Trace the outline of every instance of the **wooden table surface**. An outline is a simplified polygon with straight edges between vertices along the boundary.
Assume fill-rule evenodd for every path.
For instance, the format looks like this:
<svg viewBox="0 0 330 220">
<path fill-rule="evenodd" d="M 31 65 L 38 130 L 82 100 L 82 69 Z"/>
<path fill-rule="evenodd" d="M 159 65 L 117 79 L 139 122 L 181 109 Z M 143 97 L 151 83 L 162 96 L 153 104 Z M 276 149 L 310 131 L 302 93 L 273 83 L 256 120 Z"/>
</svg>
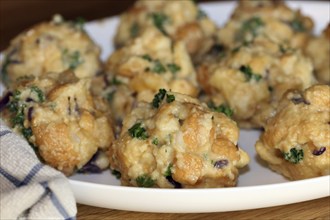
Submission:
<svg viewBox="0 0 330 220">
<path fill-rule="evenodd" d="M 183 214 L 161 213 L 155 213 L 133 212 L 116 210 L 94 207 L 78 204 L 78 214 L 77 219 L 81 220 L 84 219 L 102 219 L 113 220 L 130 219 L 134 220 L 139 219 L 173 219 L 178 220 L 203 219 L 207 220 L 218 219 L 223 220 L 228 219 L 232 220 L 241 219 L 282 219 L 280 220 L 291 219 L 303 220 L 308 219 L 330 220 L 330 197 L 288 205 L 259 209 L 240 211 L 211 213 L 191 213 Z"/>
<path fill-rule="evenodd" d="M 38 22 L 45 20 L 49 20 L 54 13 L 61 13 L 65 18 L 70 19 L 80 16 L 90 20 L 110 16 L 120 12 L 131 5 L 134 0 L 69 0 L 65 1 L 47 0 L 0 0 L 0 51 L 8 46 L 10 39 L 23 30 Z M 77 219 L 170 219 L 265 219 L 330 219 L 330 197 L 293 204 L 281 206 L 251 210 L 217 213 L 180 214 L 148 213 L 134 212 L 106 209 L 78 204 L 78 214 Z M 29 16 L 22 16 L 27 14 Z"/>
</svg>

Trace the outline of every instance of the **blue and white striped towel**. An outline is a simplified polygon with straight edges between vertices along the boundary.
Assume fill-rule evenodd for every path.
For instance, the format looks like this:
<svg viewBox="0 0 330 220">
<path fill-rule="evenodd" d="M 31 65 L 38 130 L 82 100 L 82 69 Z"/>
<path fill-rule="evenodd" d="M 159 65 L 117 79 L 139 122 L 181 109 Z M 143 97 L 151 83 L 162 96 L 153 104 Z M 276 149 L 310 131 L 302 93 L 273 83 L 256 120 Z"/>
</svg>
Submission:
<svg viewBox="0 0 330 220">
<path fill-rule="evenodd" d="M 68 181 L 63 174 L 48 166 L 41 163 L 28 143 L 22 138 L 11 131 L 0 118 L 0 219 L 75 219 L 77 210 L 75 200 Z"/>
</svg>

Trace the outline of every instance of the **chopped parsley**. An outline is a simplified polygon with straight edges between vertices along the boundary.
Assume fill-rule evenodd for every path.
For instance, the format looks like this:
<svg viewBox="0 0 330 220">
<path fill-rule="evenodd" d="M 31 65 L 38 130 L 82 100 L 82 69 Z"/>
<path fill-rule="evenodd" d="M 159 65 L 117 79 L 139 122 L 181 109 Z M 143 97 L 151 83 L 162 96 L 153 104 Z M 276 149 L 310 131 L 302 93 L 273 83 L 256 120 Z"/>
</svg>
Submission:
<svg viewBox="0 0 330 220">
<path fill-rule="evenodd" d="M 144 140 L 148 138 L 148 136 L 147 132 L 145 128 L 143 128 L 141 123 L 137 123 L 131 127 L 128 131 L 131 137 L 136 138 L 142 140 Z"/>
<path fill-rule="evenodd" d="M 118 179 L 122 178 L 121 177 L 121 173 L 119 171 L 115 170 L 111 170 L 111 173 Z"/>
<path fill-rule="evenodd" d="M 152 140 L 152 144 L 156 145 L 156 147 L 159 143 L 159 141 L 157 137 L 156 137 Z"/>
<path fill-rule="evenodd" d="M 11 95 L 11 100 L 8 104 L 8 108 L 10 112 L 17 112 L 19 108 L 19 101 L 21 93 L 19 90 L 15 90 L 12 96 Z"/>
<path fill-rule="evenodd" d="M 132 24 L 130 28 L 130 36 L 133 38 L 137 37 L 139 33 L 140 30 L 138 29 L 140 29 L 138 24 L 136 22 Z"/>
<path fill-rule="evenodd" d="M 170 163 L 167 168 L 164 174 L 165 177 L 168 177 L 172 175 L 172 171 L 171 170 L 173 166 L 173 165 L 174 164 Z"/>
<path fill-rule="evenodd" d="M 153 61 L 151 57 L 147 54 L 146 54 L 142 56 L 142 58 L 150 62 L 152 62 Z"/>
<path fill-rule="evenodd" d="M 106 96 L 107 101 L 110 103 L 111 103 L 114 97 L 115 93 L 115 91 L 111 91 L 113 92 L 109 92 Z"/>
<path fill-rule="evenodd" d="M 224 104 L 222 104 L 218 106 L 215 105 L 214 102 L 210 101 L 209 103 L 208 101 L 208 107 L 212 110 L 216 112 L 224 113 L 227 117 L 232 117 L 233 114 L 233 110 L 231 108 Z"/>
<path fill-rule="evenodd" d="M 164 98 L 167 92 L 165 89 L 159 89 L 159 92 L 155 95 L 153 100 L 152 103 L 153 107 L 157 108 L 161 105 L 160 104 Z"/>
<path fill-rule="evenodd" d="M 142 55 L 141 58 L 148 61 L 153 63 L 153 66 L 151 70 L 152 72 L 159 73 L 159 74 L 164 73 L 168 70 L 172 73 L 175 74 L 182 69 L 182 68 L 174 63 L 170 63 L 165 66 L 158 60 L 153 60 L 150 55 L 146 54 L 144 55 Z M 147 68 L 146 67 L 146 71 L 148 71 L 151 69 Z"/>
<path fill-rule="evenodd" d="M 170 63 L 172 64 L 167 64 L 167 67 L 170 71 L 171 72 L 174 74 L 175 74 L 179 71 L 182 70 L 180 69 L 182 68 L 174 63 Z"/>
<path fill-rule="evenodd" d="M 29 140 L 29 138 L 33 135 L 32 130 L 31 128 L 24 128 L 26 127 L 22 128 L 22 133 L 24 137 L 28 140 Z"/>
<path fill-rule="evenodd" d="M 122 83 L 122 81 L 118 80 L 116 76 L 115 76 L 111 79 L 110 84 L 111 85 L 121 85 Z"/>
<path fill-rule="evenodd" d="M 23 126 L 24 120 L 25 119 L 24 112 L 25 105 L 23 106 L 17 111 L 15 115 L 12 119 L 12 122 L 14 127 L 17 126 Z"/>
<path fill-rule="evenodd" d="M 171 103 L 171 102 L 175 101 L 175 97 L 176 96 L 167 94 L 166 97 L 166 101 L 167 103 Z"/>
<path fill-rule="evenodd" d="M 136 182 L 139 187 L 150 187 L 154 186 L 155 182 L 155 180 L 154 180 L 149 176 L 145 174 L 145 175 L 138 176 L 136 179 Z"/>
<path fill-rule="evenodd" d="M 154 63 L 154 65 L 151 71 L 153 72 L 160 73 L 158 74 L 166 72 L 166 70 L 164 66 L 159 60 L 155 60 Z"/>
<path fill-rule="evenodd" d="M 73 21 L 74 26 L 77 30 L 84 31 L 84 26 L 86 22 L 87 21 L 83 18 L 81 17 L 77 17 L 75 21 Z"/>
<path fill-rule="evenodd" d="M 247 81 L 250 81 L 252 79 L 256 80 L 257 82 L 260 81 L 260 78 L 261 80 L 262 76 L 258 74 L 255 74 L 252 70 L 250 66 L 246 66 L 245 65 L 241 66 L 239 70 L 243 73 Z"/>
<path fill-rule="evenodd" d="M 69 49 L 64 49 L 62 53 L 62 58 L 63 62 L 67 65 L 70 70 L 75 70 L 79 65 L 83 63 L 83 61 L 81 57 L 81 55 L 79 51 L 75 51 L 71 53 L 67 50 Z"/>
<path fill-rule="evenodd" d="M 38 102 L 44 102 L 45 100 L 45 96 L 42 90 L 35 86 L 33 86 L 29 89 L 31 89 L 31 92 L 35 92 L 37 94 L 38 98 Z"/>
<path fill-rule="evenodd" d="M 291 148 L 290 151 L 291 152 L 283 153 L 284 157 L 284 159 L 294 164 L 298 164 L 299 162 L 299 161 L 303 160 L 304 156 L 304 153 L 302 149 Z"/>
<path fill-rule="evenodd" d="M 152 104 L 154 108 L 158 108 L 165 97 L 166 95 L 166 101 L 167 103 L 171 103 L 171 102 L 175 101 L 175 96 L 173 95 L 167 94 L 167 91 L 164 89 L 159 89 L 159 92 L 155 95 L 153 100 L 152 103 Z"/>
<path fill-rule="evenodd" d="M 153 23 L 164 35 L 168 35 L 167 34 L 164 27 L 165 23 L 168 21 L 168 17 L 164 14 L 160 13 L 153 13 L 152 12 L 151 17 L 153 21 Z"/>
<path fill-rule="evenodd" d="M 10 101 L 7 106 L 9 110 L 11 113 L 11 122 L 13 127 L 17 127 L 25 138 L 28 140 L 33 135 L 32 130 L 31 128 L 26 128 L 24 125 L 25 116 L 24 112 L 27 106 L 26 103 L 21 101 L 20 99 L 21 93 L 19 90 L 15 90 L 12 96 Z M 37 102 L 41 102 L 45 100 L 44 99 L 43 93 L 39 88 L 35 87 L 31 87 L 30 90 L 37 93 L 39 101 Z"/>
<path fill-rule="evenodd" d="M 306 30 L 306 29 L 303 24 L 302 21 L 297 18 L 293 19 L 290 23 L 289 21 L 289 24 L 294 31 L 299 32 L 305 32 Z"/>
<path fill-rule="evenodd" d="M 264 26 L 264 22 L 258 17 L 253 17 L 249 19 L 243 22 L 243 23 L 240 30 L 239 29 L 238 33 L 236 37 L 236 40 L 240 41 L 245 40 L 246 36 L 249 34 L 251 34 L 253 38 L 256 37 L 259 29 L 260 28 L 263 26 Z"/>
<path fill-rule="evenodd" d="M 203 10 L 199 9 L 198 12 L 197 16 L 197 20 L 201 20 L 202 19 L 207 18 L 207 15 Z"/>
</svg>

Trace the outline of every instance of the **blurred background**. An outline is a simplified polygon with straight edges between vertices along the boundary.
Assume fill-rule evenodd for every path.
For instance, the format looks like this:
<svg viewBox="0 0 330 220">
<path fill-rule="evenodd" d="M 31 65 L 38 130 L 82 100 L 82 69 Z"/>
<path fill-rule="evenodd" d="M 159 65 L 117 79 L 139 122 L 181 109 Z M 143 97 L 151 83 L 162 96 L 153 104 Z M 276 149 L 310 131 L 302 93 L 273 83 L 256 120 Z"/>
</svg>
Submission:
<svg viewBox="0 0 330 220">
<path fill-rule="evenodd" d="M 118 14 L 131 6 L 136 0 L 0 0 L 0 52 L 8 46 L 11 39 L 24 30 L 42 21 L 50 20 L 54 14 L 59 13 L 67 20 L 74 19 L 78 17 L 82 17 L 87 21 L 98 19 Z M 217 0 L 199 0 L 196 2 L 204 2 L 215 1 Z"/>
</svg>

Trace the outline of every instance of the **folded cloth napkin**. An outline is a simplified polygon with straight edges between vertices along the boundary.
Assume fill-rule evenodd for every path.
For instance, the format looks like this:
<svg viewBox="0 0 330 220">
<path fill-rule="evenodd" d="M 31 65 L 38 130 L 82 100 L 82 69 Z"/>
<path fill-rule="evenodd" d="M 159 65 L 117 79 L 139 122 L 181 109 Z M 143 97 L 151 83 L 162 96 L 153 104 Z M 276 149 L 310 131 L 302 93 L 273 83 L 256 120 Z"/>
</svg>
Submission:
<svg viewBox="0 0 330 220">
<path fill-rule="evenodd" d="M 66 177 L 61 173 L 50 167 L 41 163 L 30 145 L 21 137 L 10 130 L 0 118 L 0 219 L 74 219 L 77 211 L 75 200 L 68 181 Z"/>
</svg>

